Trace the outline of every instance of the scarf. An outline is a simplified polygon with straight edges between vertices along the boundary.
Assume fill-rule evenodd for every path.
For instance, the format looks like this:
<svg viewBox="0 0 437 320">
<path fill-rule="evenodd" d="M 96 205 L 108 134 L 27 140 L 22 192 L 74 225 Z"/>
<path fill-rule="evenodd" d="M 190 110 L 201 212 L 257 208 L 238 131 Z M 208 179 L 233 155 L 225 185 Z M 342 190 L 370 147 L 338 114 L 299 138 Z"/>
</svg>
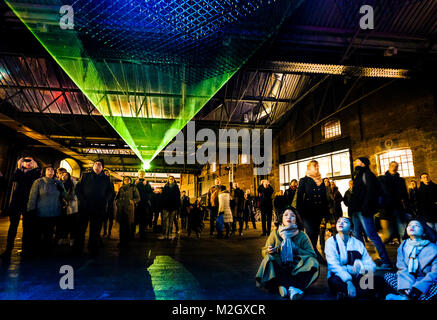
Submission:
<svg viewBox="0 0 437 320">
<path fill-rule="evenodd" d="M 289 263 L 293 262 L 294 257 L 293 256 L 293 249 L 295 246 L 291 238 L 298 234 L 299 231 L 296 224 L 291 224 L 291 225 L 287 227 L 282 225 L 279 226 L 278 230 L 279 234 L 283 240 L 281 244 L 281 261 L 284 263 Z"/>
<path fill-rule="evenodd" d="M 315 171 L 313 167 L 311 165 L 311 167 L 307 169 L 306 176 L 307 176 L 313 179 L 317 185 L 318 186 L 320 186 L 323 182 L 322 178 L 321 177 L 321 173 L 319 171 Z"/>
<path fill-rule="evenodd" d="M 430 243 L 430 242 L 431 241 L 422 239 L 423 240 L 415 240 L 407 239 L 406 242 L 406 248 L 405 249 L 410 251 L 409 256 L 408 267 L 408 271 L 411 275 L 416 273 L 419 266 L 418 256 L 419 256 L 424 247 Z"/>
</svg>

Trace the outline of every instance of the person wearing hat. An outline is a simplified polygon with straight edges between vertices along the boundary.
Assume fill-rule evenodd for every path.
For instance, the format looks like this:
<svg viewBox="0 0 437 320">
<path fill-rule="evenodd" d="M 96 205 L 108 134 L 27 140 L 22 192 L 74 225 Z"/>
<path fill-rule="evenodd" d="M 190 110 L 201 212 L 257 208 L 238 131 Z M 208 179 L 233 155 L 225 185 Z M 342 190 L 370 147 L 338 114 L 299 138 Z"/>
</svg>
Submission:
<svg viewBox="0 0 437 320">
<path fill-rule="evenodd" d="M 74 250 L 77 255 L 82 253 L 85 240 L 85 234 L 89 223 L 90 225 L 88 246 L 88 250 L 91 255 L 97 255 L 100 242 L 100 232 L 104 218 L 108 203 L 110 201 L 113 194 L 113 189 L 109 177 L 105 175 L 103 171 L 104 167 L 104 163 L 103 159 L 99 159 L 94 162 L 93 167 L 91 172 L 83 174 L 81 179 L 76 186 L 76 193 L 79 203 L 79 221 L 76 240 L 74 246 Z"/>
<path fill-rule="evenodd" d="M 353 232 L 354 237 L 360 240 L 364 243 L 362 232 L 373 242 L 379 255 L 381 260 L 381 264 L 380 268 L 385 269 L 391 269 L 392 265 L 384 245 L 377 232 L 373 216 L 377 210 L 379 198 L 381 191 L 381 187 L 377 178 L 371 171 L 369 167 L 370 163 L 369 159 L 365 157 L 361 157 L 354 160 L 353 186 L 349 209 L 351 213 L 353 225 L 354 225 Z"/>
<path fill-rule="evenodd" d="M 18 227 L 20 220 L 22 214 L 23 216 L 22 255 L 26 254 L 29 236 L 29 231 L 33 224 L 32 219 L 36 218 L 28 214 L 27 213 L 27 203 L 29 198 L 29 194 L 34 181 L 40 178 L 41 172 L 34 158 L 30 154 L 25 154 L 17 161 L 17 168 L 12 176 L 13 186 L 12 196 L 8 211 L 10 222 L 7 239 L 7 243 L 6 248 L 1 257 L 7 258 L 10 257 L 13 249 Z"/>
</svg>

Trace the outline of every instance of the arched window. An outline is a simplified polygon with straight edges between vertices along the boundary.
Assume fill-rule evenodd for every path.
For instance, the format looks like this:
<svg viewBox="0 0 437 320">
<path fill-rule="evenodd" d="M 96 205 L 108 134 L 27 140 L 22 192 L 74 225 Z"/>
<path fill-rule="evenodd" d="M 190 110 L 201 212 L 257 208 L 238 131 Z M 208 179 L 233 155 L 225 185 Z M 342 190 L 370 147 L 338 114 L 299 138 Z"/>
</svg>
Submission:
<svg viewBox="0 0 437 320">
<path fill-rule="evenodd" d="M 73 159 L 71 158 L 66 158 L 60 162 L 60 167 L 64 168 L 69 172 L 72 177 L 79 179 L 80 177 L 81 172 L 79 164 Z"/>
</svg>

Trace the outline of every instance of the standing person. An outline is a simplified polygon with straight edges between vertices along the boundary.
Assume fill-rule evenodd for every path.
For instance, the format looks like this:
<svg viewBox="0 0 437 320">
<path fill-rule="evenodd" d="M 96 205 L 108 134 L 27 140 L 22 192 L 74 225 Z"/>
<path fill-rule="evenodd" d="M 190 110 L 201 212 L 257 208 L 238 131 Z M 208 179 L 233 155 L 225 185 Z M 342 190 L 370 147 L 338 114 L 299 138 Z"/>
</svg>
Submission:
<svg viewBox="0 0 437 320">
<path fill-rule="evenodd" d="M 353 180 L 350 180 L 349 183 L 349 188 L 345 193 L 343 199 L 343 201 L 345 205 L 348 209 L 348 215 L 349 219 L 351 217 L 351 213 L 350 208 L 352 196 L 353 188 Z"/>
<path fill-rule="evenodd" d="M 61 222 L 57 226 L 62 230 L 59 230 L 61 244 L 67 244 L 71 246 L 74 244 L 75 234 L 77 229 L 78 213 L 78 202 L 77 197 L 75 193 L 75 189 L 77 182 L 73 181 L 71 177 L 70 173 L 66 172 L 61 175 L 61 182 L 62 182 L 66 192 L 65 197 L 65 205 L 63 208 L 63 213 L 60 218 Z M 58 230 L 55 231 L 58 233 Z"/>
<path fill-rule="evenodd" d="M 268 180 L 261 180 L 261 184 L 258 188 L 258 192 L 260 196 L 260 202 L 259 206 L 261 211 L 262 225 L 262 236 L 269 236 L 271 228 L 273 210 L 272 203 L 272 198 L 274 191 L 270 184 Z"/>
<path fill-rule="evenodd" d="M 292 179 L 289 185 L 289 188 L 285 191 L 284 195 L 288 206 L 292 206 L 297 190 L 298 186 L 298 182 L 296 179 Z"/>
<path fill-rule="evenodd" d="M 387 193 L 387 200 L 384 208 L 385 214 L 381 218 L 381 226 L 385 229 L 383 233 L 387 235 L 383 240 L 384 244 L 388 242 L 395 236 L 394 228 L 396 230 L 399 240 L 403 237 L 403 233 L 405 229 L 405 212 L 408 200 L 408 194 L 404 178 L 401 178 L 398 172 L 398 163 L 394 161 L 390 162 L 388 171 L 380 178 L 384 186 Z"/>
<path fill-rule="evenodd" d="M 373 243 L 380 257 L 382 265 L 379 267 L 384 269 L 392 267 L 391 262 L 387 253 L 386 249 L 377 232 L 373 216 L 376 212 L 378 205 L 378 201 L 381 190 L 378 179 L 376 177 L 371 171 L 369 167 L 370 163 L 369 159 L 365 157 L 361 157 L 354 160 L 353 187 L 352 196 L 349 209 L 352 213 L 352 220 L 354 227 L 353 233 L 354 237 L 364 242 L 362 235 L 363 232 Z"/>
<path fill-rule="evenodd" d="M 162 188 L 158 187 L 154 189 L 151 199 L 151 207 L 153 214 L 153 232 L 157 232 L 158 221 L 161 213 L 162 213 Z M 162 223 L 162 218 L 161 220 L 161 225 Z"/>
<path fill-rule="evenodd" d="M 333 197 L 334 205 L 334 217 L 336 222 L 341 216 L 342 218 L 343 214 L 341 203 L 343 201 L 343 197 L 340 192 L 334 181 L 331 181 L 330 183 L 331 193 Z"/>
<path fill-rule="evenodd" d="M 219 215 L 223 215 L 224 220 L 224 224 L 226 232 L 225 238 L 228 239 L 230 235 L 231 227 L 233 220 L 232 212 L 230 204 L 231 198 L 231 196 L 229 190 L 224 189 L 226 190 L 221 191 L 218 196 L 219 206 L 218 211 Z M 221 237 L 221 232 L 219 232 L 219 237 Z"/>
<path fill-rule="evenodd" d="M 68 172 L 65 168 L 61 167 L 57 169 L 56 172 L 56 179 L 60 180 L 61 182 L 63 174 L 67 172 Z"/>
<path fill-rule="evenodd" d="M 325 254 L 328 266 L 328 273 L 327 275 L 329 288 L 332 293 L 336 295 L 338 300 L 345 298 L 368 297 L 375 297 L 380 286 L 378 280 L 378 288 L 375 286 L 373 290 L 365 290 L 361 288 L 360 283 L 364 275 L 375 272 L 376 266 L 366 249 L 363 243 L 350 235 L 351 231 L 351 219 L 344 217 L 340 217 L 336 224 L 337 234 L 331 237 L 326 241 Z"/>
<path fill-rule="evenodd" d="M 296 198 L 297 210 L 302 217 L 306 232 L 311 241 L 311 243 L 314 248 L 320 262 L 324 263 L 325 262 L 317 249 L 317 241 L 319 236 L 320 230 L 319 230 L 322 219 L 329 217 L 329 205 L 327 195 L 327 190 L 325 184 L 324 184 L 319 171 L 319 165 L 317 161 L 312 160 L 308 162 L 307 167 L 306 176 L 300 179 Z"/>
<path fill-rule="evenodd" d="M 43 169 L 42 174 L 43 177 L 38 179 L 34 182 L 30 191 L 27 207 L 27 211 L 31 212 L 35 212 L 37 219 L 36 218 L 35 237 L 35 244 L 43 255 L 49 254 L 53 245 L 53 238 L 57 222 L 61 214 L 61 205 L 66 193 L 62 182 L 57 179 L 56 180 L 54 166 L 48 166 Z"/>
<path fill-rule="evenodd" d="M 386 296 L 386 300 L 435 300 L 437 297 L 437 247 L 435 243 L 436 237 L 434 230 L 427 228 L 426 223 L 418 220 L 413 220 L 409 222 L 404 235 L 405 240 L 402 242 L 397 251 L 397 273 L 386 273 L 384 276 L 385 281 L 392 292 Z"/>
<path fill-rule="evenodd" d="M 195 200 L 195 201 L 191 207 L 191 208 L 188 215 L 188 227 L 187 232 L 189 238 L 193 230 L 196 234 L 197 238 L 199 239 L 202 228 L 203 209 L 201 205 L 201 199 L 200 197 Z"/>
<path fill-rule="evenodd" d="M 116 193 L 115 192 L 113 183 L 111 181 L 112 190 L 112 194 L 110 199 L 109 199 L 107 208 L 103 222 L 103 236 L 108 236 L 106 237 L 110 239 L 112 230 L 114 217 L 114 213 L 115 209 L 114 205 Z M 109 170 L 105 169 L 104 173 L 110 180 L 110 174 Z"/>
<path fill-rule="evenodd" d="M 321 222 L 320 229 L 319 237 L 320 245 L 322 252 L 324 252 L 325 246 L 325 235 L 328 222 L 330 223 L 330 231 L 331 235 L 334 235 L 336 230 L 335 227 L 336 222 L 335 213 L 335 204 L 334 195 L 333 191 L 331 187 L 331 182 L 329 178 L 324 178 L 323 181 L 326 191 L 326 195 L 328 202 L 329 212 L 328 216 L 323 218 Z"/>
<path fill-rule="evenodd" d="M 99 159 L 94 162 L 93 167 L 91 172 L 83 174 L 81 179 L 76 186 L 76 193 L 79 203 L 79 217 L 77 237 L 75 241 L 74 250 L 76 254 L 81 254 L 83 250 L 85 239 L 85 234 L 89 223 L 90 226 L 89 231 L 88 250 L 90 254 L 94 256 L 98 254 L 99 246 L 101 242 L 100 233 L 107 206 L 113 195 L 113 187 L 108 176 L 103 173 L 104 165 L 103 159 Z"/>
<path fill-rule="evenodd" d="M 247 189 L 245 194 L 244 195 L 244 211 L 243 215 L 245 217 L 243 218 L 246 225 L 246 230 L 248 230 L 249 226 L 249 219 L 252 223 L 253 229 L 256 230 L 255 213 L 256 210 L 255 205 L 255 201 L 254 197 L 251 196 L 251 192 L 250 189 Z"/>
<path fill-rule="evenodd" d="M 175 216 L 180 207 L 180 191 L 178 186 L 173 176 L 169 176 L 167 182 L 163 188 L 162 196 L 163 204 L 162 221 L 164 236 L 165 239 L 170 239 L 172 234 L 172 229 Z"/>
<path fill-rule="evenodd" d="M 430 227 L 437 231 L 437 185 L 431 181 L 430 176 L 426 173 L 422 173 L 420 177 L 421 181 L 417 196 L 418 198 L 418 206 L 419 208 L 418 213 L 419 217 L 425 221 Z"/>
<path fill-rule="evenodd" d="M 206 203 L 208 207 L 210 214 L 210 236 L 212 236 L 215 228 L 214 228 L 218 214 L 218 208 L 219 204 L 218 199 L 218 195 L 221 191 L 225 189 L 225 187 L 221 185 L 221 181 L 220 178 L 216 178 L 215 183 L 215 185 L 210 188 L 207 195 Z"/>
<path fill-rule="evenodd" d="M 135 212 L 134 227 L 133 231 L 135 234 L 136 225 L 140 226 L 139 227 L 139 233 L 140 239 L 145 239 L 145 230 L 147 226 L 152 226 L 151 198 L 153 191 L 151 186 L 145 178 L 145 172 L 142 168 L 138 172 L 138 179 L 134 182 L 139 192 L 141 199 L 137 204 Z"/>
<path fill-rule="evenodd" d="M 408 190 L 408 207 L 410 212 L 413 216 L 417 216 L 418 214 L 419 203 L 418 200 L 418 188 L 416 180 L 412 179 L 410 182 Z"/>
<path fill-rule="evenodd" d="M 236 183 L 238 182 L 234 183 L 235 188 L 232 191 L 232 195 L 231 195 L 233 200 L 234 206 L 232 209 L 233 216 L 232 229 L 232 233 L 233 235 L 236 231 L 237 227 L 236 226 L 238 220 L 239 231 L 238 229 L 239 235 L 240 236 L 244 235 L 243 234 L 243 222 L 244 200 L 244 192 L 241 188 L 240 190 L 238 183 Z"/>
<path fill-rule="evenodd" d="M 281 297 L 288 297 L 292 300 L 296 300 L 302 298 L 305 290 L 313 283 L 317 280 L 320 270 L 316 254 L 307 235 L 303 231 L 303 225 L 297 213 L 294 208 L 287 207 L 284 212 L 279 215 L 276 229 L 269 236 L 262 251 L 263 259 L 256 275 L 256 279 L 257 287 L 279 290 Z"/>
<path fill-rule="evenodd" d="M 17 161 L 17 168 L 12 176 L 12 180 L 14 184 L 13 188 L 11 201 L 8 209 L 8 213 L 10 222 L 8 232 L 6 248 L 2 255 L 3 258 L 9 258 L 12 252 L 21 216 L 23 216 L 23 221 L 22 226 L 23 230 L 22 241 L 22 255 L 26 254 L 28 244 L 32 245 L 31 241 L 28 241 L 35 221 L 35 216 L 27 212 L 27 203 L 29 198 L 29 194 L 34 181 L 40 178 L 41 171 L 33 157 L 28 155 L 25 155 Z"/>
<path fill-rule="evenodd" d="M 116 201 L 117 211 L 116 220 L 118 221 L 119 225 L 120 242 L 118 245 L 119 248 L 127 248 L 129 245 L 129 241 L 131 238 L 131 231 L 133 227 L 134 223 L 135 205 L 141 201 L 140 194 L 137 187 L 134 184 L 133 186 L 131 177 L 127 176 L 123 178 L 123 185 L 121 186 L 115 199 Z"/>
<path fill-rule="evenodd" d="M 181 202 L 180 216 L 181 218 L 181 230 L 186 229 L 187 227 L 187 219 L 188 217 L 191 204 L 190 203 L 190 198 L 187 196 L 185 191 L 182 191 L 182 195 L 180 200 Z"/>
</svg>

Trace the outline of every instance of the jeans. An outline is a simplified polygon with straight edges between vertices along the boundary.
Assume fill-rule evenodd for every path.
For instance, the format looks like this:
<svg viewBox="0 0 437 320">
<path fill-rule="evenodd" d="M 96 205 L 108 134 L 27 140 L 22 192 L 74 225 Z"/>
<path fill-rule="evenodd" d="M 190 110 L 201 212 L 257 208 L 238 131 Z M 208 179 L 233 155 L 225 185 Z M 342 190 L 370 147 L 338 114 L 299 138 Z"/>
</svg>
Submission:
<svg viewBox="0 0 437 320">
<path fill-rule="evenodd" d="M 389 258 L 385 247 L 382 241 L 377 232 L 374 220 L 373 221 L 373 216 L 363 216 L 361 212 L 354 212 L 352 215 L 352 219 L 354 227 L 353 232 L 354 237 L 358 239 L 364 243 L 364 240 L 362 236 L 362 230 L 366 235 L 373 243 L 380 257 L 382 264 L 392 264 Z"/>
<path fill-rule="evenodd" d="M 272 217 L 273 215 L 272 208 L 266 207 L 268 208 L 261 208 L 262 231 L 264 235 L 265 234 L 269 235 L 271 230 Z"/>
<path fill-rule="evenodd" d="M 173 224 L 174 223 L 177 210 L 178 209 L 174 210 L 163 210 L 162 215 L 162 221 L 163 231 L 164 237 L 169 238 L 170 238 L 171 234 L 172 234 Z"/>
<path fill-rule="evenodd" d="M 218 207 L 210 207 L 210 235 L 212 235 L 214 231 L 217 217 L 218 215 Z"/>
</svg>

